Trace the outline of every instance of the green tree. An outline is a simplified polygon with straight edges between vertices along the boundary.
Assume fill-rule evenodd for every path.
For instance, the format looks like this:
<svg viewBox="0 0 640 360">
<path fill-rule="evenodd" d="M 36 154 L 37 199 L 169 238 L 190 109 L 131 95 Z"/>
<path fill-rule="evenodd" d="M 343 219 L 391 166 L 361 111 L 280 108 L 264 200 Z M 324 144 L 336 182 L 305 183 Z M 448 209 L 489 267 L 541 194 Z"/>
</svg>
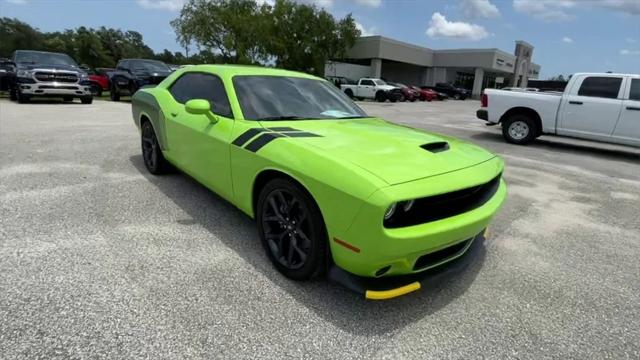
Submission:
<svg viewBox="0 0 640 360">
<path fill-rule="evenodd" d="M 199 49 L 221 54 L 222 58 L 225 62 L 242 63 L 256 63 L 266 59 L 264 44 L 265 31 L 264 26 L 266 22 L 265 15 L 267 5 L 260 6 L 253 0 L 189 0 L 182 9 L 179 17 L 170 23 L 176 31 L 178 41 L 185 47 L 192 43 L 196 44 Z"/>
<path fill-rule="evenodd" d="M 32 49 L 41 50 L 44 46 L 44 40 L 42 34 L 38 30 L 19 20 L 4 17 L 0 19 L 0 56 L 6 57 L 10 56 L 12 52 L 18 49 Z"/>
</svg>

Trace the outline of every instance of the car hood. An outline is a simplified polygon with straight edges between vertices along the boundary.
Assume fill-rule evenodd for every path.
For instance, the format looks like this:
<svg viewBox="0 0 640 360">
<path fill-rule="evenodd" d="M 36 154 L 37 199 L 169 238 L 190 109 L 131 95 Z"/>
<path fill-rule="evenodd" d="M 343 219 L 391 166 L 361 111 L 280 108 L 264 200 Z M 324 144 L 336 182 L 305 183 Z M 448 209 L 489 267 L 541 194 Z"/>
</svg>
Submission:
<svg viewBox="0 0 640 360">
<path fill-rule="evenodd" d="M 267 128 L 275 127 L 274 131 L 280 131 L 286 135 L 287 131 L 300 130 L 317 136 L 296 136 L 294 141 L 300 141 L 323 150 L 328 156 L 345 160 L 373 174 L 387 183 L 392 185 L 446 173 L 473 166 L 494 158 L 495 155 L 477 146 L 449 137 L 428 133 L 375 118 L 365 119 L 333 120 L 263 121 L 262 125 Z"/>
<path fill-rule="evenodd" d="M 69 71 L 73 72 L 82 73 L 83 71 L 76 67 L 66 65 L 40 64 L 32 64 L 18 63 L 17 68 L 21 70 L 31 70 L 35 69 L 52 70 L 58 70 Z"/>
</svg>

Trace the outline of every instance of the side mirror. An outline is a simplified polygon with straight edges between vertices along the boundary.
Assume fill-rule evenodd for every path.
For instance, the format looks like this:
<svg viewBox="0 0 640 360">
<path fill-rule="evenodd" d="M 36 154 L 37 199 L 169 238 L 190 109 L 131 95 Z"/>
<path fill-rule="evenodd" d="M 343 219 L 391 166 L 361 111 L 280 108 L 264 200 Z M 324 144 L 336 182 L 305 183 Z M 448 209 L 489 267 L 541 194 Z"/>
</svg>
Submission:
<svg viewBox="0 0 640 360">
<path fill-rule="evenodd" d="M 186 111 L 191 114 L 206 114 L 211 111 L 211 107 L 209 101 L 202 99 L 194 99 L 187 101 L 185 105 Z"/>
</svg>

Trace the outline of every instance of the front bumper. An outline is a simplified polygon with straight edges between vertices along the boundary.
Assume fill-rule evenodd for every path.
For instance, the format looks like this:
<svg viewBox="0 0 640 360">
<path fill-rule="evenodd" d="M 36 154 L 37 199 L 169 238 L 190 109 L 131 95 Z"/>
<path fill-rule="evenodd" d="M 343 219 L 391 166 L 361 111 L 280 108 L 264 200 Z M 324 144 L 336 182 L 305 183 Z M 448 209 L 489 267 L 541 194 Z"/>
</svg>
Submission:
<svg viewBox="0 0 640 360">
<path fill-rule="evenodd" d="M 486 183 L 502 172 L 504 163 L 497 157 L 481 164 L 460 170 L 385 188 L 373 194 L 362 206 L 348 230 L 340 234 L 331 234 L 331 250 L 334 263 L 341 268 L 355 275 L 366 277 L 381 277 L 412 274 L 428 270 L 452 259 L 446 251 L 441 258 L 428 256 L 446 250 L 454 251 L 461 249 L 466 241 L 474 237 L 486 228 L 501 206 L 506 197 L 506 184 L 500 178 L 498 187 L 490 198 L 480 205 L 468 211 L 437 220 L 415 225 L 397 228 L 385 228 L 382 223 L 382 218 L 392 199 L 397 201 L 447 193 Z"/>
<path fill-rule="evenodd" d="M 19 83 L 17 84 L 22 94 L 33 96 L 71 96 L 78 97 L 91 96 L 90 85 L 82 85 L 78 83 L 64 83 L 52 82 L 48 83 L 42 82 L 36 82 L 34 83 Z"/>
<path fill-rule="evenodd" d="M 488 236 L 488 229 L 484 230 L 469 240 L 469 245 L 464 248 L 464 250 L 449 259 L 446 265 L 433 267 L 428 270 L 423 272 L 406 275 L 376 278 L 358 276 L 350 273 L 336 266 L 332 266 L 329 270 L 328 276 L 330 280 L 335 282 L 348 289 L 362 295 L 369 300 L 386 300 L 401 296 L 418 290 L 427 287 L 434 287 L 439 283 L 448 281 L 454 276 L 465 270 L 476 258 L 480 257 L 480 252 L 484 250 L 484 243 Z"/>
</svg>

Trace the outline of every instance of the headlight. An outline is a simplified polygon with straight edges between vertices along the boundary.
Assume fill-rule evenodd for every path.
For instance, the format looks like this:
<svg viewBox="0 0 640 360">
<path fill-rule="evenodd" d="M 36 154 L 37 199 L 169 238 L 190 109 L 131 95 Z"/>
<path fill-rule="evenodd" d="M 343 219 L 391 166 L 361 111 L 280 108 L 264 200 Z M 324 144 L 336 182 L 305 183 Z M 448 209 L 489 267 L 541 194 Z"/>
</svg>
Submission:
<svg viewBox="0 0 640 360">
<path fill-rule="evenodd" d="M 33 73 L 32 71 L 28 70 L 18 70 L 17 73 L 17 77 L 23 77 L 27 78 L 28 77 L 32 77 Z"/>
<path fill-rule="evenodd" d="M 403 202 L 403 210 L 404 212 L 408 212 L 413 206 L 415 202 L 414 200 L 411 200 Z"/>
<path fill-rule="evenodd" d="M 384 218 L 385 220 L 389 220 L 394 214 L 396 210 L 397 206 L 397 204 L 395 203 L 390 206 L 389 207 L 385 213 Z"/>
</svg>

